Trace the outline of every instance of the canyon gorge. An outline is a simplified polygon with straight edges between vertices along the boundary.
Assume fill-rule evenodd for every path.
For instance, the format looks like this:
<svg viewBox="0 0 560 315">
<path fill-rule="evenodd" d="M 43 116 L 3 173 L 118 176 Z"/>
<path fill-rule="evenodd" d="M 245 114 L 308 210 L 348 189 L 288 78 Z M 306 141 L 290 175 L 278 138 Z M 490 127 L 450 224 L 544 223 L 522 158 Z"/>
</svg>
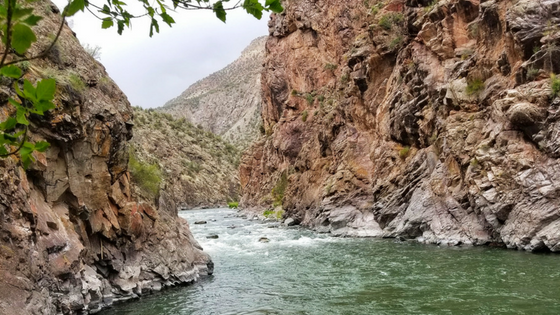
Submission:
<svg viewBox="0 0 560 315">
<path fill-rule="evenodd" d="M 214 272 L 214 262 L 200 244 L 236 246 L 246 251 L 262 248 L 261 239 L 244 230 L 243 221 L 225 210 L 215 209 L 229 233 L 241 235 L 242 242 L 215 238 L 198 243 L 179 209 L 222 207 L 237 200 L 245 218 L 274 218 L 300 227 L 293 231 L 283 227 L 250 225 L 256 231 L 322 244 L 327 241 L 335 251 L 354 242 L 325 240 L 322 235 L 393 239 L 397 241 L 443 245 L 481 245 L 535 252 L 560 252 L 560 76 L 560 7 L 560 0 L 384 0 L 283 0 L 284 12 L 270 15 L 268 36 L 255 39 L 232 64 L 188 87 L 182 94 L 156 109 L 134 108 L 100 63 L 86 52 L 69 26 L 63 25 L 60 38 L 46 56 L 28 61 L 22 77 L 34 82 L 43 78 L 56 78 L 55 108 L 42 116 L 30 116 L 30 140 L 50 142 L 48 151 L 32 153 L 35 161 L 25 170 L 16 155 L 0 159 L 0 314 L 87 314 L 176 285 L 192 283 Z M 37 55 L 47 47 L 61 21 L 60 10 L 48 0 L 31 4 L 44 17 L 34 29 L 38 39 L 29 52 Z M 0 78 L 1 121 L 17 112 L 7 101 L 16 94 L 16 79 Z M 203 221 L 205 212 L 194 212 L 190 216 Z M 406 251 L 424 257 L 421 248 Z M 377 243 L 384 252 L 393 244 Z M 368 269 L 368 260 L 361 258 L 361 266 Z"/>
</svg>

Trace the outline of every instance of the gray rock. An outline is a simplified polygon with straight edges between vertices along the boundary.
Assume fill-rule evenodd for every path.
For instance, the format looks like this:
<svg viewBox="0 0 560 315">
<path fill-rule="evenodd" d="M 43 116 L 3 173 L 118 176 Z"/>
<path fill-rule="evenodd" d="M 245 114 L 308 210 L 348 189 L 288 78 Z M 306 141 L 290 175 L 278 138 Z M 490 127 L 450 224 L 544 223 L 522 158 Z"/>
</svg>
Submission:
<svg viewBox="0 0 560 315">
<path fill-rule="evenodd" d="M 285 220 L 284 223 L 285 226 L 294 226 L 299 224 L 299 222 L 298 222 L 292 218 L 289 218 Z"/>
</svg>

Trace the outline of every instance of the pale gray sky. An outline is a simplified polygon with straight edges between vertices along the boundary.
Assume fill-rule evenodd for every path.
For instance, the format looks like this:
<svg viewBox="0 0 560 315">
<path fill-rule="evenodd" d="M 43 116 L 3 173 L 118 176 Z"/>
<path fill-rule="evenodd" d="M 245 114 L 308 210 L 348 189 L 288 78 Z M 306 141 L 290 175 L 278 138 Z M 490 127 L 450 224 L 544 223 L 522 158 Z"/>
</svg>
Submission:
<svg viewBox="0 0 560 315">
<path fill-rule="evenodd" d="M 228 12 L 227 23 L 220 22 L 211 11 L 182 11 L 171 14 L 177 23 L 171 28 L 160 21 L 160 33 L 150 38 L 148 20 L 135 20 L 132 29 L 125 29 L 122 36 L 117 34 L 116 27 L 105 30 L 101 29 L 101 23 L 88 12 L 76 14 L 71 20 L 72 29 L 76 32 L 81 43 L 101 47 L 101 61 L 111 76 L 128 97 L 131 104 L 146 108 L 162 106 L 165 102 L 177 96 L 190 85 L 212 73 L 221 69 L 239 57 L 242 50 L 255 38 L 267 34 L 267 24 L 270 14 L 265 14 L 260 21 L 240 9 Z M 55 1 L 60 8 L 67 1 L 60 0 Z"/>
</svg>

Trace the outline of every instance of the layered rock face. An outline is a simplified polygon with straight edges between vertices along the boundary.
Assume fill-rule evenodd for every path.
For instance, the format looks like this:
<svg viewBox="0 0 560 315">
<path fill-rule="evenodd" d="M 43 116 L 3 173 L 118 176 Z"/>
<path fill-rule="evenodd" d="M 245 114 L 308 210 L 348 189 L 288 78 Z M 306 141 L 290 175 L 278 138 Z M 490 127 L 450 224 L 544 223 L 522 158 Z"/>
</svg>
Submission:
<svg viewBox="0 0 560 315">
<path fill-rule="evenodd" d="M 264 125 L 269 136 L 255 144 L 242 160 L 240 177 L 243 191 L 242 206 L 262 211 L 279 199 L 287 215 L 317 230 L 341 235 L 401 237 L 432 243 L 465 244 L 499 244 L 518 249 L 560 251 L 560 214 L 558 194 L 560 187 L 559 98 L 551 89 L 550 73 L 559 73 L 560 1 L 397 0 L 393 1 L 290 0 L 283 2 L 286 12 L 272 17 L 262 80 Z M 282 178 L 288 179 L 285 193 L 277 194 Z"/>
<path fill-rule="evenodd" d="M 239 58 L 225 68 L 195 83 L 176 98 L 167 102 L 159 111 L 171 114 L 175 117 L 183 117 L 194 124 L 221 136 L 226 140 L 241 148 L 245 149 L 260 135 L 261 123 L 261 114 L 262 100 L 260 90 L 260 75 L 264 58 L 264 45 L 267 37 L 261 37 L 256 39 L 244 50 Z"/>
<path fill-rule="evenodd" d="M 177 217 L 177 208 L 164 193 L 160 195 L 156 204 L 150 200 L 144 200 L 134 195 L 127 168 L 128 155 L 127 144 L 132 135 L 132 109 L 125 96 L 107 75 L 103 67 L 85 52 L 71 30 L 65 26 L 55 47 L 45 58 L 33 60 L 26 65 L 25 78 L 34 81 L 42 77 L 51 77 L 57 79 L 56 108 L 42 116 L 31 116 L 31 136 L 32 141 L 47 140 L 52 146 L 45 154 L 35 153 L 36 162 L 25 172 L 15 157 L 0 159 L 0 314 L 75 314 L 97 310 L 116 301 L 133 297 L 174 284 L 194 281 L 201 275 L 211 272 L 212 262 L 193 238 L 185 221 Z M 35 29 L 39 40 L 31 49 L 31 55 L 41 52 L 49 45 L 52 34 L 61 22 L 57 7 L 47 1 L 34 3 L 37 12 L 45 17 Z M 13 84 L 3 79 L 1 89 L 3 120 L 12 110 L 6 101 L 8 96 L 16 94 L 10 88 Z"/>
<path fill-rule="evenodd" d="M 168 196 L 180 207 L 188 208 L 225 206 L 228 201 L 239 201 L 239 188 L 238 169 L 240 154 L 239 150 L 216 135 L 195 126 L 183 119 L 174 119 L 169 115 L 150 110 L 145 110 L 134 108 L 135 120 L 134 136 L 132 140 L 134 153 L 142 163 L 155 164 L 159 165 L 162 181 L 160 185 L 164 193 Z M 133 179 L 134 181 L 134 169 L 131 169 Z"/>
</svg>

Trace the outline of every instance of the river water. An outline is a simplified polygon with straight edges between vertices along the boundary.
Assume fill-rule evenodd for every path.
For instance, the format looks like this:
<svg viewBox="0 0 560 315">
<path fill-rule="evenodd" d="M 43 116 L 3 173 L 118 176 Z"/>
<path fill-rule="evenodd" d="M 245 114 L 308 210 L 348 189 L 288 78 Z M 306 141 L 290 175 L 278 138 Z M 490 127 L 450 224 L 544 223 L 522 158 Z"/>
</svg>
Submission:
<svg viewBox="0 0 560 315">
<path fill-rule="evenodd" d="M 102 313 L 106 315 L 249 314 L 460 314 L 560 314 L 560 256 L 552 254 L 536 254 L 507 250 L 478 247 L 443 247 L 391 240 L 373 239 L 336 238 L 326 234 L 317 234 L 302 228 L 269 228 L 275 223 L 245 220 L 237 217 L 235 211 L 227 209 L 210 209 L 180 212 L 191 224 L 191 230 L 202 246 L 211 256 L 215 264 L 215 274 L 192 285 L 169 289 L 136 301 L 124 303 Z M 207 225 L 195 225 L 191 223 L 206 219 Z M 271 241 L 267 243 L 259 242 L 260 237 L 266 237 Z M 219 239 L 206 239 L 210 234 L 217 234 Z"/>
</svg>

